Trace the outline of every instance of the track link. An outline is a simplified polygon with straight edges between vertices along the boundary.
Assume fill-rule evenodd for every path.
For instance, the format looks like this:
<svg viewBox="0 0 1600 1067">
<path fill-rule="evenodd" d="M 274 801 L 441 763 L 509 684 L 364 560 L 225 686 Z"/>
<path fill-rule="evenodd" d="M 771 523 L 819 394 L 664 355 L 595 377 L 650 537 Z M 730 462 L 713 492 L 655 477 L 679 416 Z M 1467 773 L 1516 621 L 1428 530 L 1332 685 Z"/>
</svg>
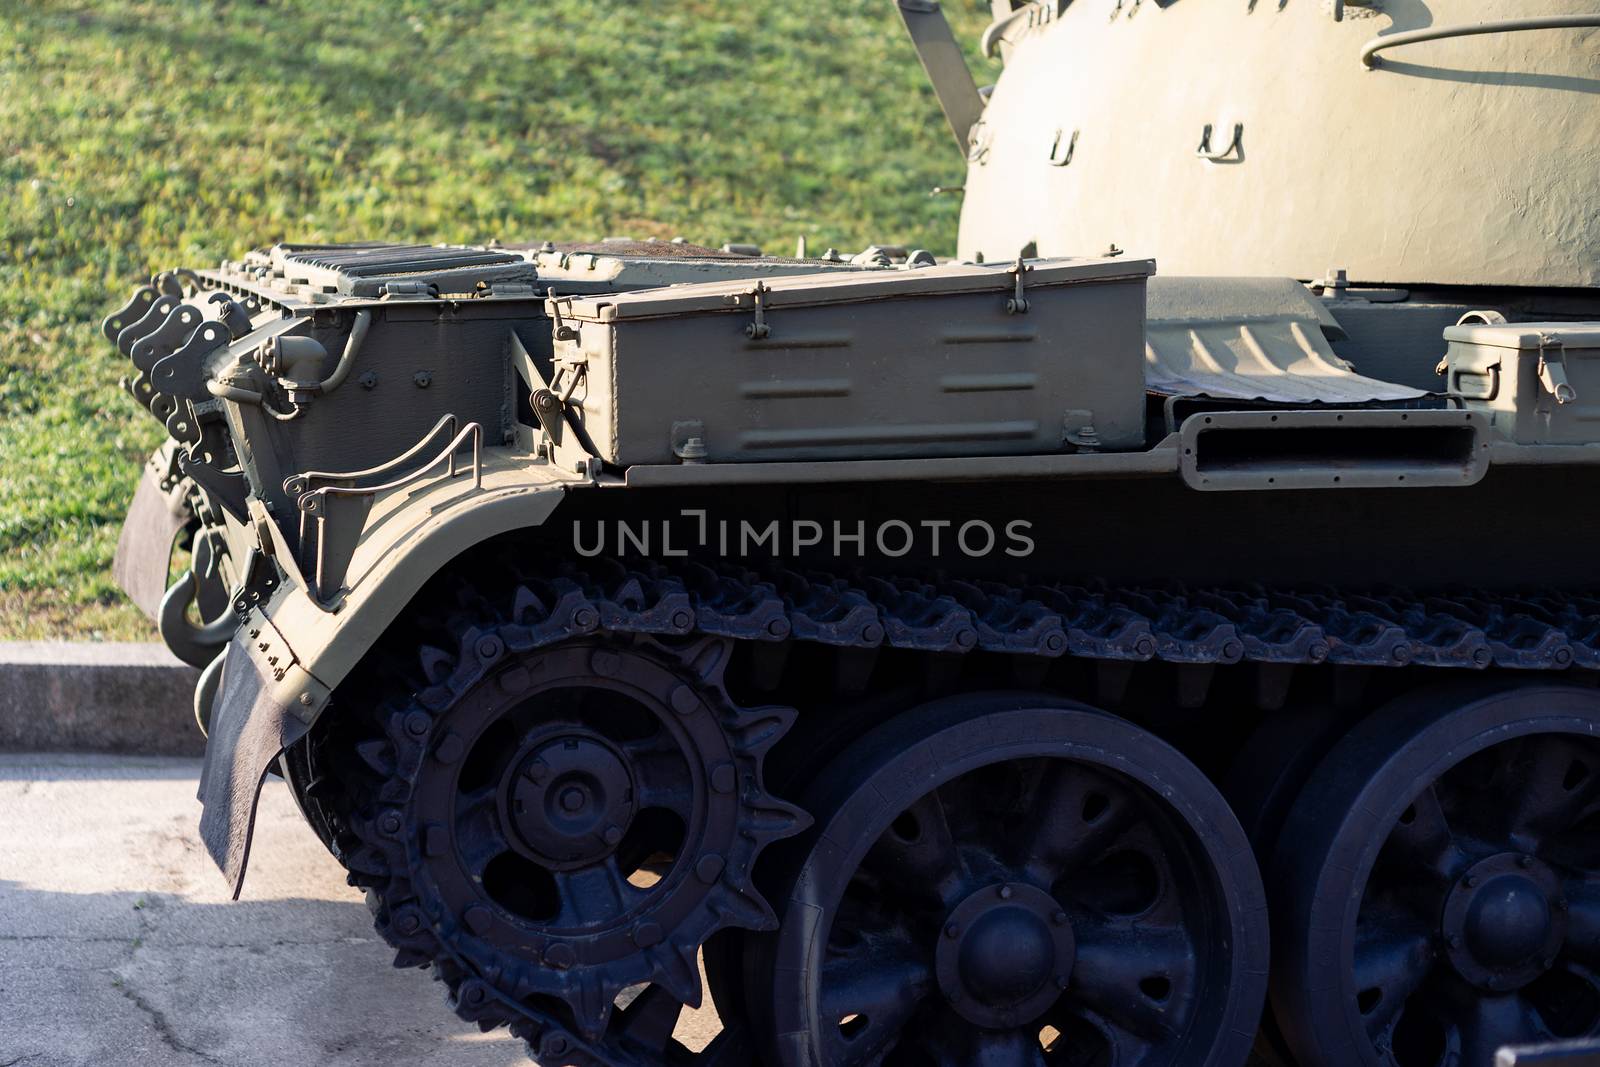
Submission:
<svg viewBox="0 0 1600 1067">
<path fill-rule="evenodd" d="M 891 648 L 955 656 L 979 651 L 1042 661 L 1073 657 L 1113 664 L 1164 662 L 1186 666 L 1238 664 L 1543 670 L 1600 669 L 1600 597 L 1548 591 L 1504 596 L 1273 590 L 1255 586 L 1228 588 L 1115 588 L 1102 584 L 1014 583 L 801 572 L 780 567 L 709 566 L 687 561 L 556 560 L 534 571 L 502 557 L 488 571 L 514 583 L 499 607 L 465 581 L 417 611 L 409 656 L 423 636 L 420 663 L 379 648 L 354 684 L 384 680 L 387 694 L 363 724 L 336 713 L 318 745 L 357 754 L 355 773 L 331 751 L 317 762 L 338 769 L 311 783 L 334 831 L 334 851 L 367 894 L 379 931 L 397 951 L 396 966 L 431 967 L 458 1015 L 485 1030 L 506 1025 L 546 1063 L 656 1067 L 663 1063 L 718 1064 L 746 1055 L 738 1035 L 698 1056 L 678 1050 L 665 1060 L 629 1035 L 671 1030 L 678 1002 L 647 994 L 618 1013 L 616 1037 L 585 1037 L 561 1017 L 559 1002 L 513 997 L 480 974 L 421 919 L 380 813 L 405 788 L 396 753 L 429 730 L 429 718 L 492 667 L 502 649 L 540 649 L 596 634 L 675 640 L 704 636 L 754 643 L 776 652 L 793 639 L 867 654 L 853 672 L 864 681 L 876 650 Z"/>
</svg>

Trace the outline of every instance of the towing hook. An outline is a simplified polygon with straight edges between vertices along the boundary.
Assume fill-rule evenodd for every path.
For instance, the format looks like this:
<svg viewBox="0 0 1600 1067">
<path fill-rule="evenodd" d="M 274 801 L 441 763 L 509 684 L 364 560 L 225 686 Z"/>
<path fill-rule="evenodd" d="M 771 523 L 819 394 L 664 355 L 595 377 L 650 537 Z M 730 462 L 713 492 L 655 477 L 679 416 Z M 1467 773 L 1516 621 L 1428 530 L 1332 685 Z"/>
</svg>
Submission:
<svg viewBox="0 0 1600 1067">
<path fill-rule="evenodd" d="M 194 713 L 196 722 L 203 736 L 209 737 L 209 725 L 212 714 L 212 709 L 222 678 L 223 669 L 227 656 L 225 647 L 206 665 L 197 682 L 193 697 Z"/>
<path fill-rule="evenodd" d="M 187 617 L 187 608 L 194 601 L 198 587 L 198 580 L 192 570 L 187 570 L 168 590 L 161 602 L 158 621 L 159 632 L 165 644 L 180 660 L 197 668 L 206 668 L 226 646 L 238 626 L 238 618 L 231 612 L 226 612 L 218 618 L 199 627 L 190 623 Z"/>
</svg>

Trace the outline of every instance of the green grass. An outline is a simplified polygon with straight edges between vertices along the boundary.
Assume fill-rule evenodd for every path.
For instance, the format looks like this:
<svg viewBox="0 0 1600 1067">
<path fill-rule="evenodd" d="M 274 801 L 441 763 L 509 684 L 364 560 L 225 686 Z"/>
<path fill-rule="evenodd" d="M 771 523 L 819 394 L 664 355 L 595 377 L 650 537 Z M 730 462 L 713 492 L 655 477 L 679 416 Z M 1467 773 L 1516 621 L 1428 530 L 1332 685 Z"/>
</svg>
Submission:
<svg viewBox="0 0 1600 1067">
<path fill-rule="evenodd" d="M 517 0 L 499 3 L 452 0 L 284 0 L 77 4 L 0 0 L 0 638 L 149 638 L 151 629 L 110 583 L 109 565 L 122 512 L 145 455 L 162 434 L 115 386 L 121 369 L 94 324 L 154 269 L 213 263 L 279 239 L 459 241 L 683 236 L 706 244 L 741 239 L 786 252 L 803 233 L 814 249 L 894 242 L 953 251 L 958 203 L 927 195 L 932 185 L 958 183 L 964 169 L 889 0 Z M 946 0 L 959 36 L 972 43 L 986 20 L 987 0 Z"/>
</svg>

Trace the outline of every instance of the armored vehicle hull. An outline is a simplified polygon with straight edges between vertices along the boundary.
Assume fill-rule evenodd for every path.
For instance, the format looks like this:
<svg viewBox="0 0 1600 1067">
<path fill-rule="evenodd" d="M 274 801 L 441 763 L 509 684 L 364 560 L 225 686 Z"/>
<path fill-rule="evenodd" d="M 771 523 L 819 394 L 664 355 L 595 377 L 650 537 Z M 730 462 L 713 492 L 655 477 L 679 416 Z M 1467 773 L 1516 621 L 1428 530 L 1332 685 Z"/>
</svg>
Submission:
<svg viewBox="0 0 1600 1067">
<path fill-rule="evenodd" d="M 999 4 L 990 38 L 1013 65 L 988 96 L 968 76 L 935 3 L 899 4 L 971 168 L 960 263 L 897 248 L 795 260 L 661 243 L 510 247 L 277 246 L 215 270 L 159 275 L 105 326 L 134 369 L 129 392 L 170 430 L 130 514 L 118 569 L 175 651 L 204 668 L 194 710 L 208 737 L 201 834 L 237 892 L 263 776 L 281 773 L 404 965 L 431 969 L 464 1020 L 513 1030 L 541 1063 L 594 1065 L 1115 1064 L 1489 1065 L 1502 1048 L 1600 1036 L 1600 579 L 1584 550 L 1600 536 L 1600 425 L 1591 416 L 1600 301 L 1582 233 L 1519 217 L 1488 228 L 1431 226 L 1418 198 L 1443 171 L 1408 172 L 1383 211 L 1411 211 L 1428 239 L 1399 239 L 1377 218 L 1369 272 L 1315 276 L 1346 247 L 1287 209 L 1213 257 L 1189 253 L 1171 225 L 1115 230 L 1171 205 L 1101 193 L 1107 211 L 1045 231 L 1049 212 L 990 219 L 1003 166 L 1023 201 L 1091 169 L 1091 135 L 1027 163 L 1051 46 L 1191 27 L 1188 0 L 1105 16 L 1083 4 Z M 1284 148 L 1265 144 L 1234 176 L 1170 201 L 1229 214 L 1288 195 L 1244 166 L 1288 167 Z M 1306 62 L 1368 7 L 1289 4 L 1238 16 L 1300 29 Z M 1517 179 L 1567 218 L 1590 195 L 1570 160 Z M 711 998 L 723 1027 L 704 1047 L 674 1036 L 681 1011 Z M 1460 93 L 1593 91 L 1470 76 Z M 171 542 L 192 535 L 195 568 L 167 586 Z M 1138 241 L 1169 247 L 1190 274 L 1158 272 Z M 1281 33 L 1244 39 L 1260 63 L 1283 61 Z M 1571 131 L 1569 99 L 1558 97 L 1551 129 Z"/>
</svg>

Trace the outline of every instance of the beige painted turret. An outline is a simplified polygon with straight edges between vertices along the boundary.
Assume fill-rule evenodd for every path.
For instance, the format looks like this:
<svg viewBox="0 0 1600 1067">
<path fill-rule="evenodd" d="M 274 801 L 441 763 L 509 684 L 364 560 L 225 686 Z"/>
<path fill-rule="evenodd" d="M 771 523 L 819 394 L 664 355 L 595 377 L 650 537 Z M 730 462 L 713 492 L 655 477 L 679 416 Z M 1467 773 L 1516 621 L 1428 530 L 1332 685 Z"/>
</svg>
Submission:
<svg viewBox="0 0 1600 1067">
<path fill-rule="evenodd" d="M 995 18 L 983 46 L 1006 64 L 969 139 L 969 169 L 959 245 L 963 257 L 1011 258 L 1030 245 L 1042 256 L 1100 254 L 1113 246 L 1158 261 L 1162 274 L 1277 275 L 1312 280 L 1342 268 L 1352 283 L 1577 287 L 1600 285 L 1600 7 L 1589 0 L 1060 0 L 1028 3 L 994 0 Z"/>
</svg>

